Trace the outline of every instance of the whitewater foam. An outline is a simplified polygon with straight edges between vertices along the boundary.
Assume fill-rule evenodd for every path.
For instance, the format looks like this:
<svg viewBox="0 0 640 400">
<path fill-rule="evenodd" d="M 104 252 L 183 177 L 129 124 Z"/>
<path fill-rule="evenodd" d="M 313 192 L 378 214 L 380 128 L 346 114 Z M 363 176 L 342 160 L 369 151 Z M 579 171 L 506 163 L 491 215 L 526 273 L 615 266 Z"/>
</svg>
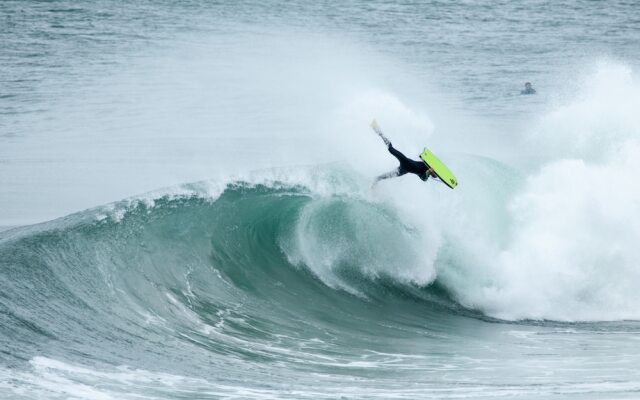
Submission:
<svg viewBox="0 0 640 400">
<path fill-rule="evenodd" d="M 601 63 L 586 81 L 590 83 L 567 104 L 542 117 L 540 124 L 532 128 L 530 141 L 546 151 L 542 163 L 526 174 L 525 183 L 508 202 L 507 209 L 510 220 L 510 237 L 499 251 L 476 252 L 479 264 L 467 258 L 465 272 L 482 265 L 488 272 L 486 278 L 473 284 L 447 286 L 466 305 L 479 308 L 490 315 L 508 319 L 600 320 L 640 319 L 640 264 L 640 253 L 636 244 L 640 239 L 640 186 L 636 185 L 640 168 L 640 117 L 632 105 L 640 101 L 640 84 L 627 66 Z"/>
</svg>

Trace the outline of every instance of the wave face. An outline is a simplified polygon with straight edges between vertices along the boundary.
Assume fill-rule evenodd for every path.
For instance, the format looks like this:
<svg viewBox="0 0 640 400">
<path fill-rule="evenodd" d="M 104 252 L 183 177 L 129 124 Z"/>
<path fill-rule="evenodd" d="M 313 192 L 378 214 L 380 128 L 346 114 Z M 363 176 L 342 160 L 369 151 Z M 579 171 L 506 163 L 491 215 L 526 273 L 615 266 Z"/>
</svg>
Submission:
<svg viewBox="0 0 640 400">
<path fill-rule="evenodd" d="M 316 198 L 302 187 L 273 187 L 240 183 L 229 185 L 216 200 L 198 196 L 160 197 L 152 202 L 138 201 L 106 216 L 100 208 L 42 225 L 5 232 L 2 241 L 2 270 L 7 310 L 29 309 L 29 318 L 9 312 L 8 336 L 15 337 L 35 333 L 58 340 L 73 342 L 86 335 L 109 335 L 116 327 L 128 331 L 131 323 L 142 331 L 127 332 L 133 335 L 168 327 L 177 332 L 184 330 L 215 336 L 216 340 L 206 341 L 213 351 L 241 356 L 245 352 L 234 343 L 239 339 L 275 341 L 274 334 L 326 338 L 325 325 L 339 326 L 341 333 L 355 333 L 379 330 L 379 308 L 402 304 L 390 319 L 422 321 L 426 313 L 435 315 L 464 312 L 442 290 L 416 283 L 413 277 L 404 278 L 397 271 L 421 269 L 419 248 L 412 247 L 416 230 L 403 224 L 394 214 L 382 205 L 344 196 Z M 79 323 L 80 330 L 71 330 L 59 320 Z M 258 356 L 262 351 L 246 349 L 247 357 Z"/>
<path fill-rule="evenodd" d="M 341 375 L 356 372 L 366 379 L 368 369 L 381 367 L 391 372 L 413 357 L 409 348 L 414 337 L 446 335 L 449 323 L 469 313 L 450 300 L 443 290 L 400 280 L 383 266 L 400 269 L 416 263 L 421 254 L 410 244 L 416 232 L 403 224 L 384 206 L 345 196 L 317 198 L 302 187 L 231 184 L 215 200 L 197 196 L 161 197 L 151 202 L 139 201 L 117 207 L 117 211 L 93 210 L 41 225 L 4 232 L 0 246 L 3 256 L 0 272 L 3 280 L 2 345 L 9 350 L 9 364 L 31 359 L 35 374 L 10 377 L 32 396 L 48 389 L 77 396 L 97 378 L 107 381 L 108 393 L 155 393 L 145 390 L 147 379 L 166 380 L 149 372 L 119 370 L 108 374 L 60 363 L 58 357 L 87 363 L 87 357 L 99 365 L 131 365 L 148 370 L 167 370 L 182 376 L 182 383 L 223 393 L 251 380 L 256 396 L 271 394 L 273 375 L 300 374 L 301 379 L 311 372 L 320 379 L 304 397 L 318 397 L 320 382 L 327 382 L 329 392 L 336 394 Z M 211 384 L 202 380 L 213 378 L 202 371 L 203 364 L 217 373 Z M 74 377 L 70 390 L 59 385 L 71 373 Z M 390 342 L 398 342 L 392 347 L 407 354 L 388 355 Z M 125 380 L 124 390 L 115 383 Z"/>
<path fill-rule="evenodd" d="M 0 374 L 0 387 L 18 398 L 68 396 L 72 398 L 173 398 L 180 393 L 206 398 L 329 398 L 353 395 L 376 398 L 414 398 L 432 392 L 434 398 L 566 393 L 577 389 L 562 382 L 579 374 L 603 374 L 600 368 L 579 367 L 580 359 L 567 347 L 545 337 L 563 337 L 578 346 L 577 337 L 591 337 L 603 328 L 625 337 L 634 334 L 634 325 L 532 323 L 506 325 L 460 303 L 455 294 L 461 290 L 457 267 L 455 237 L 434 243 L 418 224 L 407 223 L 390 203 L 347 194 L 319 194 L 305 186 L 282 183 L 254 184 L 238 182 L 227 185 L 214 197 L 193 193 L 130 201 L 79 213 L 48 223 L 5 231 L 0 238 L 2 291 L 1 338 L 5 368 Z M 531 346 L 558 352 L 526 367 L 529 374 L 537 375 L 553 360 L 564 360 L 556 379 L 541 385 L 510 375 L 510 359 Z M 485 378 L 495 380 L 495 374 L 505 374 L 501 386 L 487 391 Z M 491 358 L 496 338 L 501 341 L 501 356 Z M 441 249 L 430 259 L 426 243 Z M 587 386 L 577 391 L 585 395 L 599 392 Z M 477 276 L 471 276 L 464 286 L 474 286 Z M 440 275 L 436 272 L 445 265 L 451 272 Z M 622 363 L 637 362 L 631 354 Z"/>
</svg>

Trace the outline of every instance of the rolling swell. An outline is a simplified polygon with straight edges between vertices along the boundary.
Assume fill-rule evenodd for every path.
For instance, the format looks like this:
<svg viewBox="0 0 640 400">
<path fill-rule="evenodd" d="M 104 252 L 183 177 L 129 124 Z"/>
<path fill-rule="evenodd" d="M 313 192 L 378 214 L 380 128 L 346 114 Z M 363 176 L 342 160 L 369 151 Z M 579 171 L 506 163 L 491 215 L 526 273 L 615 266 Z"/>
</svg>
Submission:
<svg viewBox="0 0 640 400">
<path fill-rule="evenodd" d="M 288 362 L 309 364 L 309 357 L 315 358 L 336 346 L 355 354 L 364 349 L 385 350 L 380 338 L 406 338 L 448 332 L 457 314 L 474 315 L 453 303 L 438 285 L 424 286 L 398 275 L 386 273 L 382 266 L 393 272 L 419 259 L 419 252 L 410 244 L 417 232 L 402 224 L 393 212 L 378 204 L 343 196 L 317 197 L 298 187 L 233 184 L 214 200 L 198 196 L 162 197 L 151 202 L 139 201 L 127 206 L 123 213 L 101 218 L 102 210 L 91 210 L 45 224 L 3 232 L 0 241 L 3 256 L 0 273 L 7 289 L 2 294 L 2 344 L 14 348 L 3 357 L 27 360 L 41 353 L 68 358 L 71 353 L 82 359 L 88 355 L 97 362 L 147 367 L 170 363 L 167 352 L 181 359 L 181 366 L 196 372 L 204 354 L 219 354 L 238 360 L 282 361 L 285 350 Z"/>
</svg>

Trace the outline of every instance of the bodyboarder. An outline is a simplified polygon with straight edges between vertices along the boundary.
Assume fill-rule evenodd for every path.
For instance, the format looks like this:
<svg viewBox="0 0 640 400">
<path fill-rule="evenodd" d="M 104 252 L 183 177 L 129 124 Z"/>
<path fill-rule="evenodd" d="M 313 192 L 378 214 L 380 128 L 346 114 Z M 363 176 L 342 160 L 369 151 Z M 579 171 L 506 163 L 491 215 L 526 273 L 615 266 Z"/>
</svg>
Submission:
<svg viewBox="0 0 640 400">
<path fill-rule="evenodd" d="M 374 185 L 381 180 L 391 178 L 398 177 L 410 173 L 417 175 L 422 181 L 427 181 L 430 176 L 436 178 L 437 176 L 433 169 L 426 165 L 426 163 L 422 161 L 418 161 L 410 159 L 393 147 L 392 143 L 389 140 L 382 132 L 377 124 L 378 123 L 374 120 L 371 125 L 373 129 L 381 138 L 387 147 L 389 152 L 399 161 L 400 165 L 395 169 L 379 176 L 375 180 L 373 184 Z"/>
</svg>

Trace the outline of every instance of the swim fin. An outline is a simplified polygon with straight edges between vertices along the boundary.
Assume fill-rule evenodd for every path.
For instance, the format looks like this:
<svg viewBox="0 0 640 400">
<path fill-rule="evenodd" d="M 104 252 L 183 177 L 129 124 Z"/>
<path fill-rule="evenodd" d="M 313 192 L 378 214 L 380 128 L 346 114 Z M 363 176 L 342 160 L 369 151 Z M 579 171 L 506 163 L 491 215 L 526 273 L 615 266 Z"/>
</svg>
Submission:
<svg viewBox="0 0 640 400">
<path fill-rule="evenodd" d="M 384 135 L 380 127 L 375 119 L 371 122 L 370 126 L 374 131 L 374 132 L 379 135 L 388 148 L 391 144 L 390 140 Z"/>
</svg>

